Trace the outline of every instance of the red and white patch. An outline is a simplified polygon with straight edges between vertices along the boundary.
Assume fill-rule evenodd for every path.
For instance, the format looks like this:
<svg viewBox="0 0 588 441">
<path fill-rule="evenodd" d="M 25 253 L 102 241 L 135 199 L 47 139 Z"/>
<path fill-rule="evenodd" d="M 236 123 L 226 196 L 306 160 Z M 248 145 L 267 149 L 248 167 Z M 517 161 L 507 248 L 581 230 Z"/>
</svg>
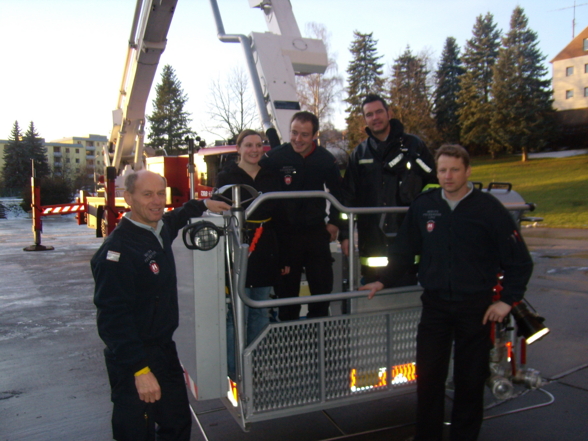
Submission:
<svg viewBox="0 0 588 441">
<path fill-rule="evenodd" d="M 431 220 L 427 222 L 427 230 L 429 233 L 433 232 L 433 231 L 435 227 L 435 222 Z"/>
<path fill-rule="evenodd" d="M 160 269 L 156 261 L 153 260 L 149 262 L 150 271 L 151 270 L 155 275 L 159 274 L 160 270 Z"/>
<path fill-rule="evenodd" d="M 290 175 L 285 175 L 284 177 L 284 181 L 286 185 L 290 185 L 292 182 L 292 176 Z"/>
<path fill-rule="evenodd" d="M 117 262 L 120 260 L 120 253 L 118 252 L 113 251 L 109 250 L 107 253 L 106 259 L 110 261 Z"/>
</svg>

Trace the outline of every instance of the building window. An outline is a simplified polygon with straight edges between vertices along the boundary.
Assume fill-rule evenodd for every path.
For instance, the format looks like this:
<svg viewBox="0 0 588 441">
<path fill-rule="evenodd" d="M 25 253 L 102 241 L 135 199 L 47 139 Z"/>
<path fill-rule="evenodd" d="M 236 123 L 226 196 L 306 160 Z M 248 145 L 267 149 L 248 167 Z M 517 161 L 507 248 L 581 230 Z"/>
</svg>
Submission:
<svg viewBox="0 0 588 441">
<path fill-rule="evenodd" d="M 66 153 L 70 153 L 70 149 L 68 148 L 66 148 Z"/>
<path fill-rule="evenodd" d="M 583 49 L 584 51 L 588 51 L 588 38 L 584 38 L 586 39 L 583 39 Z"/>
<path fill-rule="evenodd" d="M 80 159 L 78 158 L 77 157 L 75 161 L 77 161 L 75 162 L 79 164 L 80 163 Z"/>
<path fill-rule="evenodd" d="M 66 158 L 66 163 L 70 163 L 70 158 Z"/>
<path fill-rule="evenodd" d="M 584 90 L 584 97 L 588 97 L 588 87 L 585 87 Z"/>
<path fill-rule="evenodd" d="M 79 149 L 75 149 L 75 153 L 78 154 L 79 154 Z"/>
<path fill-rule="evenodd" d="M 53 147 L 54 154 L 55 153 L 60 153 L 60 147 Z"/>
<path fill-rule="evenodd" d="M 584 65 L 584 69 L 585 73 L 588 73 L 588 63 Z"/>
<path fill-rule="evenodd" d="M 566 90 L 566 99 L 569 99 L 573 97 L 573 90 Z"/>
<path fill-rule="evenodd" d="M 570 76 L 573 75 L 573 66 L 569 67 L 566 67 L 566 76 Z"/>
<path fill-rule="evenodd" d="M 86 146 L 90 147 L 94 146 L 94 141 L 87 141 Z"/>
</svg>

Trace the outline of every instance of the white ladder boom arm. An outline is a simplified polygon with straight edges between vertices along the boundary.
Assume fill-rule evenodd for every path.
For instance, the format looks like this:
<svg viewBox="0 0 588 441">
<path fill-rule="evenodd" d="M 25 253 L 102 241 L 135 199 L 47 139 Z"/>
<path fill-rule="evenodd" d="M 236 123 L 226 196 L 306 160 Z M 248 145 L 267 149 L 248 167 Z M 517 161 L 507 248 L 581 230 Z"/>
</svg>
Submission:
<svg viewBox="0 0 588 441">
<path fill-rule="evenodd" d="M 113 112 L 113 126 L 110 138 L 110 143 L 115 146 L 113 155 L 110 163 L 119 170 L 123 162 L 132 164 L 136 170 L 143 167 L 143 143 L 145 123 L 145 111 L 147 101 L 154 79 L 161 55 L 165 49 L 167 41 L 167 35 L 178 0 L 137 0 L 137 2 L 121 86 L 117 103 L 117 107 Z"/>
</svg>

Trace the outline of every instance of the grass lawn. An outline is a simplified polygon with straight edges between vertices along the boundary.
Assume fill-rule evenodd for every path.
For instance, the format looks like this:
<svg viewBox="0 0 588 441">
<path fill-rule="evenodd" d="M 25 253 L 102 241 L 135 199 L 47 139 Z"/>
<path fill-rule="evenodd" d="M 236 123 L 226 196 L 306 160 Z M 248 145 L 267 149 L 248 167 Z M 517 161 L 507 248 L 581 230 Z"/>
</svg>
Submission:
<svg viewBox="0 0 588 441">
<path fill-rule="evenodd" d="M 519 193 L 526 201 L 536 203 L 537 209 L 530 215 L 544 218 L 541 226 L 557 228 L 588 228 L 588 155 L 561 158 L 530 159 L 525 163 L 521 162 L 520 156 L 511 156 L 494 160 L 487 158 L 473 158 L 471 180 L 482 182 L 485 188 L 490 182 L 510 182 L 513 186 L 513 190 Z"/>
</svg>

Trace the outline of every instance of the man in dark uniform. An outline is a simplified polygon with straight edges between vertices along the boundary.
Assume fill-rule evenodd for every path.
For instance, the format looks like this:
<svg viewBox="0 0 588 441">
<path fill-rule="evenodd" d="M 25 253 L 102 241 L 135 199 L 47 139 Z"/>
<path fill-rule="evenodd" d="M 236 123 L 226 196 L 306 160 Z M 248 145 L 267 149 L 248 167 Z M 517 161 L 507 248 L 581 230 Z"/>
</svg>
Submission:
<svg viewBox="0 0 588 441">
<path fill-rule="evenodd" d="M 187 202 L 183 207 L 164 214 L 166 195 L 166 180 L 158 174 L 145 170 L 129 174 L 125 181 L 124 199 L 131 208 L 90 261 L 95 283 L 94 302 L 98 310 L 97 317 L 98 333 L 106 345 L 104 351 L 111 389 L 111 399 L 113 403 L 112 425 L 114 440 L 155 439 L 155 422 L 158 439 L 189 441 L 190 437 L 191 419 L 183 373 L 172 337 L 179 320 L 175 263 L 171 246 L 178 232 L 191 218 L 201 216 L 206 209 L 217 212 L 231 208 L 226 203 L 212 200 Z"/>
<path fill-rule="evenodd" d="M 394 119 L 385 101 L 379 95 L 371 94 L 364 99 L 362 106 L 368 138 L 360 143 L 351 154 L 343 185 L 345 205 L 353 207 L 385 207 L 408 206 L 427 184 L 436 183 L 433 158 L 424 142 L 415 136 L 404 132 L 404 127 L 398 119 Z M 386 266 L 388 251 L 401 224 L 403 215 L 397 214 L 359 215 L 357 220 L 359 255 L 362 266 L 362 274 L 366 282 L 377 280 L 382 268 Z M 409 276 L 395 282 L 400 286 L 414 283 L 414 278 Z M 343 239 L 342 250 L 348 256 L 348 239 Z"/>
<path fill-rule="evenodd" d="M 282 282 L 275 287 L 277 296 L 282 298 L 299 296 L 301 274 L 304 267 L 311 295 L 331 293 L 333 286 L 332 260 L 329 243 L 336 239 L 338 233 L 339 211 L 331 205 L 326 223 L 326 200 L 322 198 L 285 199 L 285 223 L 277 226 L 280 245 L 280 253 L 285 255 L 285 264 L 290 267 L 290 272 L 282 277 Z M 280 176 L 282 191 L 300 191 L 315 190 L 324 191 L 325 187 L 339 200 L 341 200 L 340 188 L 341 178 L 335 157 L 325 149 L 317 145 L 315 139 L 319 129 L 318 117 L 309 112 L 296 112 L 291 121 L 290 142 L 268 151 L 260 163 L 261 167 L 268 167 Z M 309 303 L 307 318 L 328 316 L 329 302 Z M 293 320 L 299 318 L 300 305 L 291 305 L 279 308 L 279 320 Z"/>
<path fill-rule="evenodd" d="M 436 441 L 442 439 L 444 413 L 445 385 L 452 348 L 454 348 L 454 366 L 453 375 L 455 390 L 451 421 L 450 440 L 476 441 L 482 424 L 485 380 L 489 377 L 490 321 L 501 322 L 509 313 L 513 305 L 522 300 L 533 269 L 533 263 L 526 246 L 511 215 L 496 198 L 475 188 L 467 181 L 471 171 L 468 153 L 461 146 L 445 145 L 436 152 L 437 174 L 441 188 L 423 192 L 412 204 L 392 247 L 391 260 L 380 280 L 359 288 L 370 291 L 369 299 L 381 288 L 392 286 L 394 279 L 406 272 L 414 260 L 414 255 L 420 255 L 418 278 L 424 290 L 421 298 L 423 307 L 417 335 L 416 373 L 417 377 L 417 423 L 415 441 Z M 500 301 L 493 302 L 493 289 L 500 271 L 503 275 Z"/>
</svg>

